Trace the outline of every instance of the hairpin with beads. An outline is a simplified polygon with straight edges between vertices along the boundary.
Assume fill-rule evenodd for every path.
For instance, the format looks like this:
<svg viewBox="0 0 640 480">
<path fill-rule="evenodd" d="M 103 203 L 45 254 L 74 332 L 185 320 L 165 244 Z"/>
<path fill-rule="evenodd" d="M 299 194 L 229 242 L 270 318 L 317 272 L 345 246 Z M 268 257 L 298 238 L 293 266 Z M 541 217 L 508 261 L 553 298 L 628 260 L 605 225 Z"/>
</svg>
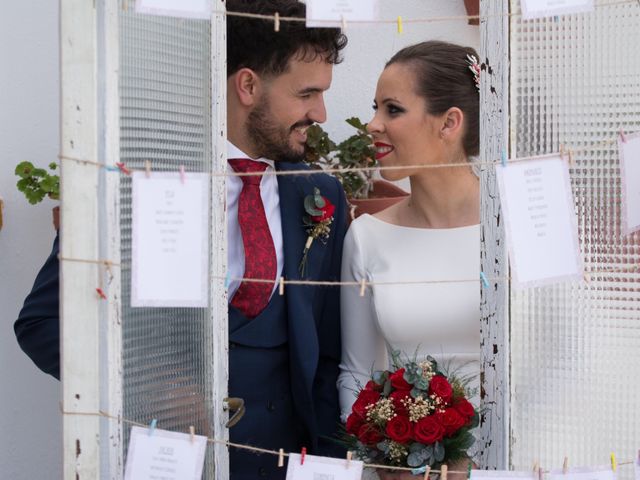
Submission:
<svg viewBox="0 0 640 480">
<path fill-rule="evenodd" d="M 480 90 L 480 76 L 481 68 L 476 57 L 473 55 L 467 54 L 467 58 L 468 66 L 469 70 L 474 74 L 474 80 L 475 84 L 478 91 Z"/>
</svg>

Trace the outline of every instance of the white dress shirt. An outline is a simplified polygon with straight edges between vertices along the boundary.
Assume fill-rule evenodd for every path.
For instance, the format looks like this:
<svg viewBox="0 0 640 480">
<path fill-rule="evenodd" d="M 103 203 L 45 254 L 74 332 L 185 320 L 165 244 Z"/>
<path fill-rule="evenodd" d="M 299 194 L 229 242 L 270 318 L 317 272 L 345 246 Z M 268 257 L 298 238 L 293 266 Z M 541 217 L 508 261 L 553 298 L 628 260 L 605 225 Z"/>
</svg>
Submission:
<svg viewBox="0 0 640 480">
<path fill-rule="evenodd" d="M 228 242 L 228 270 L 231 279 L 228 290 L 228 298 L 230 302 L 242 282 L 235 279 L 244 277 L 245 268 L 245 257 L 244 246 L 240 226 L 238 220 L 238 207 L 239 197 L 244 184 L 239 176 L 229 176 L 226 183 L 227 191 L 227 220 Z M 273 175 L 264 175 L 260 184 L 261 197 L 265 208 L 266 217 L 274 244 L 277 260 L 277 267 L 272 294 L 276 290 L 283 267 L 284 261 L 282 227 L 277 177 Z M 227 159 L 242 158 L 251 158 L 231 143 L 227 142 Z M 266 172 L 275 172 L 274 161 L 263 158 L 253 159 L 268 164 Z M 228 172 L 234 171 L 228 164 Z"/>
</svg>

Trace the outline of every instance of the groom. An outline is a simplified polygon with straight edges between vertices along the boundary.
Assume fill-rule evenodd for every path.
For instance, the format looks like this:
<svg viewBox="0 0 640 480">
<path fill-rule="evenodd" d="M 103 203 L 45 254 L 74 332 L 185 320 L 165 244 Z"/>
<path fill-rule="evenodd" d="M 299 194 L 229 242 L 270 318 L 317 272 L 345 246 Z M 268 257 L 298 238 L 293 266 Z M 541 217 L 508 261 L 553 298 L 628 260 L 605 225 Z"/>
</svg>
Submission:
<svg viewBox="0 0 640 480">
<path fill-rule="evenodd" d="M 339 280 L 343 241 L 346 225 L 346 204 L 341 187 L 336 180 L 323 174 L 274 176 L 269 174 L 308 168 L 299 163 L 304 157 L 307 127 L 327 120 L 323 94 L 331 85 L 333 63 L 338 63 L 347 39 L 336 29 L 306 29 L 304 22 L 283 22 L 279 32 L 275 32 L 273 22 L 227 16 L 228 148 L 229 169 L 240 173 L 265 172 L 265 176 L 229 177 L 227 183 L 229 267 L 231 278 L 265 278 L 272 283 L 231 283 L 229 289 L 229 396 L 244 398 L 246 406 L 245 417 L 229 431 L 231 441 L 272 449 L 298 452 L 305 446 L 312 453 L 338 453 L 329 440 L 336 432 L 339 420 L 336 384 L 340 354 L 339 288 L 289 284 L 279 296 L 276 280 L 282 276 L 288 280 Z M 308 253 L 304 277 L 299 274 L 308 235 L 303 225 L 305 197 L 313 194 L 316 188 L 335 209 L 328 239 L 314 241 Z M 231 448 L 230 457 L 233 479 L 284 478 L 285 469 L 277 468 L 275 458 Z M 305 5 L 295 0 L 228 0 L 227 11 L 305 18 Z"/>
</svg>

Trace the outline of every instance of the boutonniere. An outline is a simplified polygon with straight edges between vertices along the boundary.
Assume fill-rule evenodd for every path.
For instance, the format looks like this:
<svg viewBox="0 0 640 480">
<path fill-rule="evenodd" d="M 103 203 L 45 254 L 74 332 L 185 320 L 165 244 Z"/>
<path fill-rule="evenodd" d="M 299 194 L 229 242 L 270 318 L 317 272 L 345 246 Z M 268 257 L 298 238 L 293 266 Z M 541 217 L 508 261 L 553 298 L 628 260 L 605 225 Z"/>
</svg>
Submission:
<svg viewBox="0 0 640 480">
<path fill-rule="evenodd" d="M 329 238 L 335 207 L 327 198 L 321 195 L 319 188 L 314 188 L 314 193 L 306 196 L 304 200 L 304 208 L 306 213 L 303 218 L 303 223 L 306 229 L 308 236 L 303 252 L 302 259 L 299 268 L 301 277 L 304 277 L 306 268 L 308 254 L 315 239 L 319 239 L 324 242 Z"/>
</svg>

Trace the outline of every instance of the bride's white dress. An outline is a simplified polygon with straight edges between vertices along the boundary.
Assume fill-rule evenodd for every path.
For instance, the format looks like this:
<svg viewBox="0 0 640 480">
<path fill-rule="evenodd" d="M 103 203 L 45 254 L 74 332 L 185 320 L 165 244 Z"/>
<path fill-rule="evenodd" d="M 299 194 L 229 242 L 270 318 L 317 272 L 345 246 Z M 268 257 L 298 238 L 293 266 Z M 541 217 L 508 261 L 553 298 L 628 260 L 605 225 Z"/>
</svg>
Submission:
<svg viewBox="0 0 640 480">
<path fill-rule="evenodd" d="M 343 422 L 349 414 L 357 392 L 371 377 L 372 371 L 390 368 L 390 351 L 402 351 L 402 358 L 423 358 L 431 354 L 448 373 L 472 378 L 470 386 L 476 389 L 479 385 L 480 328 L 480 225 L 446 229 L 428 229 L 397 226 L 368 215 L 364 215 L 353 221 L 345 239 L 341 280 L 359 282 L 363 279 L 376 284 L 365 290 L 365 297 L 360 297 L 360 287 L 343 286 L 341 292 L 342 360 L 338 384 Z M 469 400 L 477 406 L 478 396 Z"/>
</svg>

